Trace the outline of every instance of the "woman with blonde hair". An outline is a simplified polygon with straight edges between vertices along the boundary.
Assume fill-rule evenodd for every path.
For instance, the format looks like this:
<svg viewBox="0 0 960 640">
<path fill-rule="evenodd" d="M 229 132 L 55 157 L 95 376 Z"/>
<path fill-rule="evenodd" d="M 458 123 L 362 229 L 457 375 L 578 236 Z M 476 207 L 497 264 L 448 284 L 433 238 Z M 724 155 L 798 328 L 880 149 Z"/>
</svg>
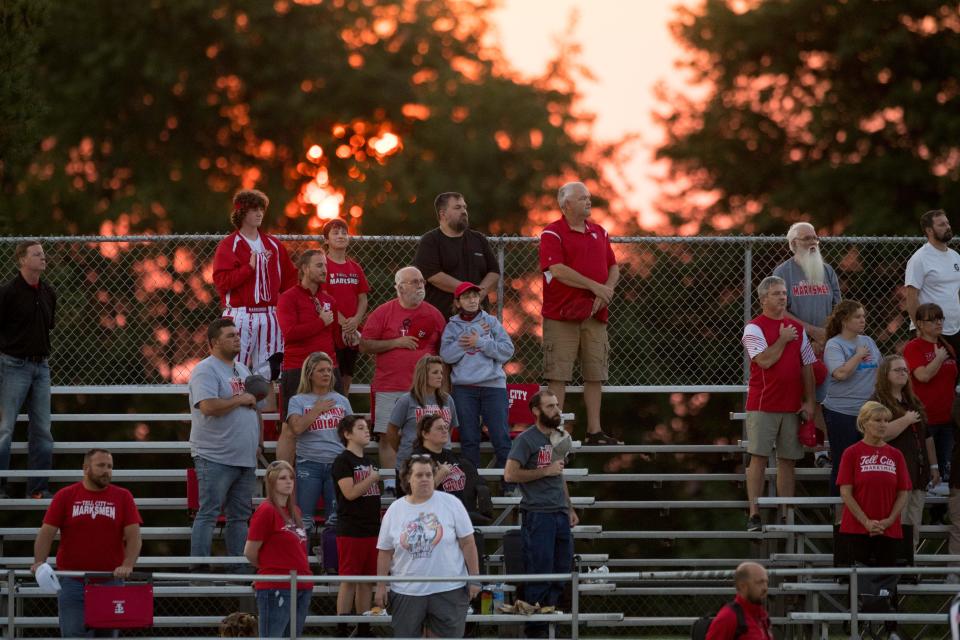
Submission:
<svg viewBox="0 0 960 640">
<path fill-rule="evenodd" d="M 344 448 L 337 433 L 337 426 L 344 417 L 353 413 L 349 400 L 334 390 L 334 362 L 326 352 L 314 352 L 304 361 L 297 395 L 291 397 L 287 415 L 287 423 L 296 438 L 297 499 L 303 510 L 303 521 L 308 534 L 314 528 L 314 517 L 318 501 L 322 496 L 325 521 L 335 520 L 336 495 L 332 471 L 333 463 Z"/>
<path fill-rule="evenodd" d="M 260 575 L 281 575 L 296 571 L 297 575 L 311 576 L 306 550 L 307 537 L 295 495 L 295 473 L 292 466 L 283 460 L 268 464 L 265 480 L 267 498 L 257 509 L 251 519 L 244 554 Z M 288 637 L 290 633 L 290 605 L 292 598 L 289 581 L 279 582 L 254 582 L 259 616 L 259 629 L 261 637 Z M 312 582 L 298 582 L 296 600 L 297 612 L 297 636 L 301 635 L 309 607 L 312 591 Z"/>
<path fill-rule="evenodd" d="M 877 401 L 867 401 L 862 407 L 857 417 L 857 428 L 863 435 L 862 439 L 845 450 L 839 465 L 837 481 L 844 506 L 839 532 L 837 536 L 838 557 L 848 558 L 850 562 L 873 566 L 894 566 L 903 535 L 900 518 L 912 486 L 903 453 L 886 443 L 885 436 L 893 413 Z"/>
<path fill-rule="evenodd" d="M 417 425 L 420 419 L 429 414 L 436 414 L 442 417 L 451 428 L 459 426 L 454 400 L 445 390 L 445 368 L 443 360 L 439 356 L 425 355 L 416 364 L 410 391 L 397 401 L 391 413 L 386 434 L 389 444 L 396 452 L 396 463 L 398 470 L 411 454 L 417 438 Z"/>
</svg>

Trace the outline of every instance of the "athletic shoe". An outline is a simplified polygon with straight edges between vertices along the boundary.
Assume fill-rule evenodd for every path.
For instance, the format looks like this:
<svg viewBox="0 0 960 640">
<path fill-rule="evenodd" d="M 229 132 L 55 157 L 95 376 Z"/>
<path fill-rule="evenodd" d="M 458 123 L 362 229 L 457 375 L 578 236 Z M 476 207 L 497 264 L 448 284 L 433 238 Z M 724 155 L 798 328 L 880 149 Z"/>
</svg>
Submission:
<svg viewBox="0 0 960 640">
<path fill-rule="evenodd" d="M 762 531 L 762 522 L 761 518 L 759 514 L 755 514 L 750 516 L 748 521 L 747 528 L 747 532 L 755 532 Z"/>
<path fill-rule="evenodd" d="M 621 445 L 624 443 L 607 434 L 602 431 L 591 433 L 587 433 L 585 436 L 583 441 L 584 445 L 595 446 L 612 446 Z"/>
</svg>

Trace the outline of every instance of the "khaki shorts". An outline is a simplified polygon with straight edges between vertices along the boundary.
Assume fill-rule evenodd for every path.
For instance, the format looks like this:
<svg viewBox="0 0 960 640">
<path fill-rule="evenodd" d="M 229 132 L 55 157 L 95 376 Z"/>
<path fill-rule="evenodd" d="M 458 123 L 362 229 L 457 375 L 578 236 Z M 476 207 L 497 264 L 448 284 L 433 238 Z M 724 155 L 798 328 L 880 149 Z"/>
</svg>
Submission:
<svg viewBox="0 0 960 640">
<path fill-rule="evenodd" d="M 573 380 L 574 364 L 579 354 L 582 377 L 585 381 L 596 382 L 605 382 L 608 377 L 608 366 L 609 344 L 606 324 L 590 318 L 580 323 L 543 318 L 543 337 L 544 365 L 543 378 L 547 380 L 568 382 Z"/>
<path fill-rule="evenodd" d="M 777 458 L 787 460 L 798 460 L 804 458 L 804 450 L 798 439 L 798 416 L 794 413 L 780 413 L 756 411 L 748 411 L 746 415 L 746 430 L 748 442 L 748 453 L 759 456 L 770 457 L 776 447 Z"/>
<path fill-rule="evenodd" d="M 374 395 L 374 424 L 373 433 L 383 434 L 387 432 L 387 427 L 392 412 L 395 405 L 400 398 L 409 392 L 403 391 L 392 391 L 390 392 L 376 392 Z"/>
</svg>

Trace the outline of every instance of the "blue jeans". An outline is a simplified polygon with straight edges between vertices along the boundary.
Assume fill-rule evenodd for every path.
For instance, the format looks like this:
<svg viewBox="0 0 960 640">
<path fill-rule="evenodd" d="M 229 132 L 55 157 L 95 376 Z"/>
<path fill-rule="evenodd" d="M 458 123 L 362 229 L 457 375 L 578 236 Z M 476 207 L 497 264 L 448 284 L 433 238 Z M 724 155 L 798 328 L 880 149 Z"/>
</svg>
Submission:
<svg viewBox="0 0 960 640">
<path fill-rule="evenodd" d="M 508 416 L 509 404 L 506 388 L 463 385 L 453 385 L 452 393 L 458 417 L 462 455 L 476 467 L 480 469 L 481 420 L 486 424 L 495 453 L 497 467 L 504 468 L 511 446 L 509 435 Z"/>
<path fill-rule="evenodd" d="M 830 496 L 839 496 L 839 488 L 836 484 L 837 477 L 843 452 L 848 448 L 862 439 L 862 435 L 858 430 L 856 424 L 857 416 L 840 413 L 823 407 L 824 420 L 826 424 L 831 456 Z"/>
<path fill-rule="evenodd" d="M 524 511 L 521 528 L 522 547 L 525 565 L 524 572 L 528 574 L 549 573 L 567 573 L 571 571 L 573 556 L 573 539 L 569 522 L 569 515 L 565 512 L 538 512 Z M 524 600 L 528 602 L 556 606 L 564 588 L 565 582 L 529 582 L 524 584 Z M 547 623 L 527 623 L 526 628 L 527 637 L 546 637 Z"/>
<path fill-rule="evenodd" d="M 268 638 L 290 637 L 290 593 L 289 589 L 259 589 L 255 592 L 259 618 L 259 633 L 261 637 Z M 309 608 L 313 589 L 302 589 L 297 591 L 297 636 L 301 638 Z"/>
<path fill-rule="evenodd" d="M 944 423 L 927 426 L 927 435 L 933 438 L 940 473 L 944 482 L 949 482 L 950 478 L 952 455 L 955 433 L 955 426 L 953 422 Z M 916 489 L 925 489 L 925 487 L 913 487 Z"/>
<path fill-rule="evenodd" d="M 191 555 L 209 557 L 211 553 L 213 530 L 221 512 L 225 513 L 226 523 L 224 535 L 228 556 L 242 556 L 247 534 L 248 522 L 253 511 L 252 500 L 256 483 L 255 468 L 231 466 L 218 463 L 195 456 L 194 463 L 199 487 L 199 508 L 194 520 L 191 536 Z"/>
<path fill-rule="evenodd" d="M 67 638 L 86 637 L 118 637 L 119 633 L 117 630 L 100 629 L 87 629 L 84 623 L 84 582 L 83 578 L 60 577 L 61 590 L 58 595 L 59 624 L 61 632 L 61 637 Z M 122 584 L 121 580 L 112 580 L 101 584 Z"/>
<path fill-rule="evenodd" d="M 298 457 L 296 461 L 296 487 L 297 503 L 301 510 L 304 527 L 308 533 L 313 530 L 317 502 L 322 496 L 324 503 L 324 515 L 327 522 L 331 523 L 335 521 L 336 506 L 336 497 L 332 472 L 332 464 L 316 462 Z"/>
<path fill-rule="evenodd" d="M 53 442 L 50 419 L 50 372 L 48 362 L 33 362 L 0 354 L 0 471 L 9 469 L 11 444 L 17 415 L 27 400 L 26 411 L 29 417 L 28 428 L 28 469 L 49 470 L 52 466 Z M 48 491 L 48 479 L 44 477 L 30 477 L 27 483 L 27 495 L 37 491 Z"/>
</svg>

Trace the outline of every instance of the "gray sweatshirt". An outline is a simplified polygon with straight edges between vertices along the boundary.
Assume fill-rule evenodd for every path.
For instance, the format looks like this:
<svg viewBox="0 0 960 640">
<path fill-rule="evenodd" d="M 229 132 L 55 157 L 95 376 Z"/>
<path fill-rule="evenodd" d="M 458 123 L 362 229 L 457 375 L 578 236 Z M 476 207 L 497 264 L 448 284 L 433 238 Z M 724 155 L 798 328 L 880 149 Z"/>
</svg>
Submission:
<svg viewBox="0 0 960 640">
<path fill-rule="evenodd" d="M 463 320 L 459 314 L 450 318 L 442 336 L 440 351 L 440 357 L 452 366 L 451 382 L 455 385 L 467 385 L 506 388 L 506 376 L 502 366 L 514 355 L 514 346 L 511 339 L 497 318 L 484 311 L 480 312 L 472 321 Z M 459 337 L 473 333 L 478 334 L 479 338 L 475 346 L 466 350 L 458 344 Z"/>
</svg>

